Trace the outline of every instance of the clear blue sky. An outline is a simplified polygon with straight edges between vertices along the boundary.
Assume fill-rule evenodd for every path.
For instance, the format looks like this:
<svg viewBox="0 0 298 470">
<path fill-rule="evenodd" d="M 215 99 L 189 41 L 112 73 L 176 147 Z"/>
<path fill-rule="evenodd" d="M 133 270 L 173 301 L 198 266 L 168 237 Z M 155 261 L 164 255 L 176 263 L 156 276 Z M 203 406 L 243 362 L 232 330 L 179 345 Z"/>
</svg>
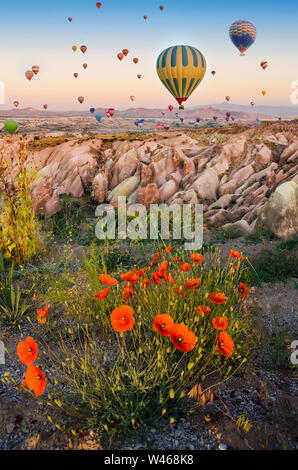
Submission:
<svg viewBox="0 0 298 470">
<path fill-rule="evenodd" d="M 251 0 L 247 2 L 214 0 L 209 1 L 189 0 L 141 0 L 102 0 L 102 7 L 98 10 L 95 0 L 62 0 L 40 1 L 34 0 L 7 2 L 3 0 L 0 13 L 0 78 L 6 87 L 6 102 L 1 109 L 11 107 L 11 102 L 15 99 L 20 101 L 20 107 L 31 106 L 40 107 L 45 103 L 49 103 L 49 109 L 82 109 L 76 100 L 79 95 L 85 96 L 84 107 L 99 106 L 130 107 L 129 95 L 135 95 L 134 107 L 145 106 L 150 107 L 174 105 L 175 101 L 159 81 L 155 68 L 157 56 L 166 47 L 177 44 L 188 44 L 196 47 L 202 51 L 207 61 L 207 71 L 204 80 L 188 101 L 188 106 L 221 102 L 227 94 L 231 96 L 231 103 L 247 104 L 253 99 L 257 104 L 278 105 L 290 105 L 291 82 L 298 79 L 298 0 L 266 1 Z M 258 33 L 256 41 L 243 59 L 229 39 L 228 32 L 230 24 L 237 19 L 245 19 L 255 24 Z M 29 83 L 23 73 L 36 64 L 41 66 L 40 74 Z M 116 56 L 124 47 L 130 50 L 129 55 L 120 63 Z M 269 66 L 265 73 L 259 66 L 261 60 L 268 60 Z M 84 56 L 78 48 L 83 44 L 89 48 Z M 268 90 L 265 99 L 261 95 L 262 88 Z M 133 57 L 140 58 L 136 66 L 132 61 Z M 218 72 L 214 78 L 210 73 L 213 68 Z M 89 63 L 86 71 L 81 67 L 84 62 Z M 71 46 L 77 44 L 78 50 L 73 52 Z M 166 7 L 162 13 L 159 8 L 162 3 Z M 141 81 L 135 76 L 139 73 L 143 74 Z M 74 19 L 70 24 L 66 19 L 70 16 Z M 73 76 L 74 72 L 80 73 L 76 80 Z M 149 16 L 146 22 L 143 15 Z"/>
</svg>

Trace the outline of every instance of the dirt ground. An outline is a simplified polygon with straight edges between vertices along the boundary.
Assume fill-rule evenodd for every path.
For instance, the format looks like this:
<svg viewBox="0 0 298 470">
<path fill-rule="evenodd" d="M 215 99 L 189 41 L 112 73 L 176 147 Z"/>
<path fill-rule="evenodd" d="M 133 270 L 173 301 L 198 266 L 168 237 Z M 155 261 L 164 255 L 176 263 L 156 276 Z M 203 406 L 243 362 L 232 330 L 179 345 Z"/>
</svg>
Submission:
<svg viewBox="0 0 298 470">
<path fill-rule="evenodd" d="M 155 449 L 162 450 L 231 449 L 250 450 L 259 449 L 298 449 L 297 418 L 297 383 L 290 361 L 291 350 L 290 345 L 292 341 L 298 339 L 297 316 L 297 279 L 288 279 L 286 283 L 280 281 L 251 288 L 248 300 L 253 308 L 259 341 L 252 353 L 245 369 L 220 386 L 215 395 L 213 402 L 197 409 L 195 413 L 174 424 L 148 429 L 124 442 L 118 443 L 103 443 L 98 433 L 91 430 L 76 437 L 69 433 L 62 432 L 48 421 L 49 409 L 24 395 L 18 395 L 0 381 L 0 450 L 17 449 Z M 247 245 L 242 238 L 216 244 L 222 250 L 223 256 L 227 256 L 231 248 L 238 249 L 249 257 L 254 256 L 265 247 L 274 246 L 274 242 L 260 243 L 256 245 Z M 21 334 L 7 330 L 1 330 L 0 337 L 10 352 L 14 353 Z M 0 376 L 6 372 L 15 372 L 18 367 L 8 356 L 5 365 L 0 365 Z M 64 415 L 51 411 L 53 422 L 64 422 Z M 82 247 L 73 247 L 74 258 L 79 260 L 84 250 Z M 241 415 L 246 426 L 238 426 L 237 421 Z M 205 239 L 213 238 L 209 233 Z M 18 371 L 22 376 L 22 366 Z M 24 326 L 23 333 L 27 333 Z"/>
</svg>

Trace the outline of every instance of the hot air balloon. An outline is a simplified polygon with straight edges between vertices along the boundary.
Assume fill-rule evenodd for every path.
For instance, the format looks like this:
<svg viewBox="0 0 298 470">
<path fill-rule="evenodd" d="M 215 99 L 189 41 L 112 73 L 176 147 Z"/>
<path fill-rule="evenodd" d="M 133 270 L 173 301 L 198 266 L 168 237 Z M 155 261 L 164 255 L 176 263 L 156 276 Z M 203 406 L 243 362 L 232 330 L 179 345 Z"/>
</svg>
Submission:
<svg viewBox="0 0 298 470">
<path fill-rule="evenodd" d="M 40 69 L 40 67 L 36 65 L 35 64 L 32 68 L 33 73 L 36 75 L 37 75 Z"/>
<path fill-rule="evenodd" d="M 264 89 L 262 92 L 263 97 L 264 96 L 266 95 L 266 91 Z"/>
<path fill-rule="evenodd" d="M 184 120 L 183 116 L 182 118 L 181 116 L 180 121 L 183 122 Z"/>
<path fill-rule="evenodd" d="M 227 112 L 226 115 L 228 118 L 232 115 L 231 114 L 230 112 Z"/>
<path fill-rule="evenodd" d="M 83 66 L 83 67 L 85 70 L 88 66 L 88 64 L 84 63 Z"/>
<path fill-rule="evenodd" d="M 84 54 L 87 50 L 87 46 L 83 45 L 80 47 L 80 49 Z"/>
<path fill-rule="evenodd" d="M 268 62 L 266 61 L 262 61 L 261 64 L 260 64 L 264 71 L 268 66 Z"/>
<path fill-rule="evenodd" d="M 235 117 L 233 116 L 231 117 L 232 121 L 235 121 Z"/>
<path fill-rule="evenodd" d="M 147 18 L 147 15 L 144 15 L 143 19 L 144 17 L 144 20 L 147 20 L 148 16 Z"/>
<path fill-rule="evenodd" d="M 126 56 L 127 56 L 129 52 L 128 49 L 123 49 L 122 51 L 125 57 Z"/>
<path fill-rule="evenodd" d="M 102 114 L 101 113 L 97 113 L 96 112 L 95 117 L 98 122 L 100 122 L 102 118 Z"/>
<path fill-rule="evenodd" d="M 72 50 L 75 51 L 77 50 L 77 46 L 73 45 L 75 46 L 72 46 Z"/>
<path fill-rule="evenodd" d="M 139 59 L 137 58 L 133 58 L 133 61 L 136 65 L 139 61 Z"/>
<path fill-rule="evenodd" d="M 164 130 L 167 131 L 170 129 L 170 126 L 164 126 Z"/>
<path fill-rule="evenodd" d="M 122 61 L 123 57 L 124 59 L 124 54 L 122 53 L 118 53 L 117 56 L 120 61 Z"/>
<path fill-rule="evenodd" d="M 201 119 L 198 117 L 196 119 L 197 124 L 198 123 L 199 123 Z"/>
<path fill-rule="evenodd" d="M 102 4 L 99 2 L 97 3 L 96 4 L 97 8 L 100 8 Z"/>
<path fill-rule="evenodd" d="M 240 52 L 240 56 L 244 56 L 244 52 L 254 43 L 257 34 L 255 26 L 251 23 L 244 20 L 240 20 L 233 23 L 230 27 L 229 33 L 231 41 Z"/>
<path fill-rule="evenodd" d="M 162 12 L 164 10 L 164 6 L 161 6 L 159 7 Z"/>
<path fill-rule="evenodd" d="M 73 74 L 76 79 L 78 77 L 78 73 L 75 73 Z"/>
<path fill-rule="evenodd" d="M 94 114 L 95 110 L 95 108 L 90 108 L 90 110 L 89 110 L 91 114 Z"/>
<path fill-rule="evenodd" d="M 72 22 L 72 18 L 70 16 L 68 19 L 69 22 Z"/>
<path fill-rule="evenodd" d="M 205 74 L 206 68 L 206 62 L 202 53 L 194 47 L 181 45 L 177 45 L 168 48 L 161 52 L 157 60 L 157 72 L 160 79 L 169 92 L 173 95 L 181 107 L 183 102 L 187 100 L 192 93 L 201 82 Z"/>
<path fill-rule="evenodd" d="M 225 100 L 226 98 L 226 102 L 227 100 L 229 103 L 230 99 L 230 96 L 226 96 Z"/>
<path fill-rule="evenodd" d="M 251 106 L 254 106 L 256 104 L 254 103 L 256 102 L 252 101 L 250 102 Z"/>
<path fill-rule="evenodd" d="M 84 101 L 84 97 L 83 96 L 79 96 L 78 99 L 79 103 L 81 103 L 81 105 Z"/>
<path fill-rule="evenodd" d="M 213 116 L 213 120 L 216 121 L 217 120 L 217 116 Z"/>
<path fill-rule="evenodd" d="M 136 96 L 130 96 L 130 100 L 133 101 L 134 101 L 135 97 Z"/>
<path fill-rule="evenodd" d="M 110 118 L 111 116 L 109 112 L 107 110 L 106 114 L 107 118 Z"/>
<path fill-rule="evenodd" d="M 48 106 L 47 104 L 44 104 L 43 107 L 45 110 L 49 107 Z"/>
<path fill-rule="evenodd" d="M 11 135 L 13 135 L 16 131 L 18 128 L 18 124 L 17 122 L 12 120 L 9 120 L 5 122 L 4 126 L 7 132 Z"/>
<path fill-rule="evenodd" d="M 19 106 L 19 101 L 14 101 L 13 104 L 16 108 Z"/>
<path fill-rule="evenodd" d="M 171 105 L 169 105 L 168 108 L 170 112 L 175 108 Z"/>
<path fill-rule="evenodd" d="M 109 107 L 108 112 L 110 115 L 111 116 L 113 116 L 115 113 L 115 109 L 114 108 L 110 108 Z"/>
<path fill-rule="evenodd" d="M 140 74 L 138 74 L 137 77 L 139 79 L 143 76 Z"/>
<path fill-rule="evenodd" d="M 215 75 L 216 73 L 215 69 L 214 71 L 213 69 L 211 72 L 212 75 Z"/>
<path fill-rule="evenodd" d="M 166 115 L 165 114 L 165 112 L 161 112 L 162 116 Z"/>
<path fill-rule="evenodd" d="M 26 77 L 29 81 L 33 78 L 34 74 L 32 70 L 30 70 L 26 72 L 25 75 Z"/>
</svg>

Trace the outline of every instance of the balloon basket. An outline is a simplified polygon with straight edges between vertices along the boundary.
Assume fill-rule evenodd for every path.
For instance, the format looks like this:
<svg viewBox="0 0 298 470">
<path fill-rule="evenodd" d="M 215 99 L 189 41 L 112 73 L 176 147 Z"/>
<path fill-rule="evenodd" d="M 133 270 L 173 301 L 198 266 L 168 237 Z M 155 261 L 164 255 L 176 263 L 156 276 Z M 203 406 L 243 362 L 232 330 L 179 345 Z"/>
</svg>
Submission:
<svg viewBox="0 0 298 470">
<path fill-rule="evenodd" d="M 182 105 L 180 105 L 179 108 L 180 110 L 184 110 L 184 106 Z"/>
<path fill-rule="evenodd" d="M 240 56 L 243 57 L 246 55 L 243 53 L 241 53 Z"/>
</svg>

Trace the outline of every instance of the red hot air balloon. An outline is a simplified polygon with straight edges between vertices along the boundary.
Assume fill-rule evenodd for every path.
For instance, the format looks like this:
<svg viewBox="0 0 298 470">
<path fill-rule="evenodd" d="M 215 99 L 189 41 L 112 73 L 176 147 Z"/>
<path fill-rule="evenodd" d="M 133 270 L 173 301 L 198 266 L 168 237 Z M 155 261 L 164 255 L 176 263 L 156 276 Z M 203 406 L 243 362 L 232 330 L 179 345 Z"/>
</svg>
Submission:
<svg viewBox="0 0 298 470">
<path fill-rule="evenodd" d="M 26 77 L 29 81 L 33 78 L 34 74 L 32 70 L 30 70 L 26 72 L 25 75 Z"/>
<path fill-rule="evenodd" d="M 254 106 L 256 104 L 254 103 L 256 102 L 252 101 L 250 102 L 251 106 Z"/>
<path fill-rule="evenodd" d="M 168 106 L 169 111 L 171 111 L 175 108 L 171 105 Z"/>
<path fill-rule="evenodd" d="M 159 7 L 162 12 L 164 10 L 164 6 L 161 6 Z"/>
<path fill-rule="evenodd" d="M 113 116 L 115 113 L 115 109 L 114 108 L 110 108 L 109 107 L 108 112 L 110 115 L 111 116 Z"/>
<path fill-rule="evenodd" d="M 111 116 L 109 112 L 106 112 L 107 119 L 108 118 L 112 117 Z"/>
<path fill-rule="evenodd" d="M 117 56 L 120 61 L 122 61 L 124 57 L 124 54 L 122 53 L 118 53 Z"/>
<path fill-rule="evenodd" d="M 227 112 L 226 115 L 228 118 L 232 115 L 231 114 L 230 112 Z"/>
<path fill-rule="evenodd" d="M 47 104 L 44 104 L 43 107 L 45 110 L 49 107 L 48 106 Z"/>
<path fill-rule="evenodd" d="M 19 106 L 19 101 L 14 101 L 13 104 L 16 108 Z"/>
<path fill-rule="evenodd" d="M 85 62 L 83 65 L 84 70 L 85 68 L 86 70 L 88 66 Z"/>
<path fill-rule="evenodd" d="M 80 47 L 80 48 L 83 53 L 85 53 L 87 50 L 87 46 L 83 45 Z"/>
<path fill-rule="evenodd" d="M 32 68 L 33 73 L 36 75 L 37 75 L 40 70 L 40 67 L 36 65 L 35 64 Z"/>
<path fill-rule="evenodd" d="M 138 74 L 137 77 L 139 79 L 143 76 L 140 74 Z"/>
<path fill-rule="evenodd" d="M 268 66 L 268 62 L 266 61 L 262 61 L 261 64 L 260 64 L 264 71 Z"/>
<path fill-rule="evenodd" d="M 68 19 L 69 22 L 72 22 L 72 18 L 70 16 Z"/>
<path fill-rule="evenodd" d="M 125 57 L 126 56 L 127 56 L 129 52 L 128 49 L 123 49 L 122 51 Z"/>
<path fill-rule="evenodd" d="M 73 74 L 76 79 L 78 77 L 78 73 L 75 73 Z"/>
<path fill-rule="evenodd" d="M 99 2 L 97 3 L 96 4 L 97 8 L 100 8 L 102 4 Z"/>
<path fill-rule="evenodd" d="M 144 20 L 147 20 L 148 16 L 147 18 L 147 15 L 144 15 L 143 19 L 144 17 Z"/>
<path fill-rule="evenodd" d="M 139 61 L 139 59 L 137 58 L 133 58 L 133 61 L 136 65 Z"/>
</svg>

